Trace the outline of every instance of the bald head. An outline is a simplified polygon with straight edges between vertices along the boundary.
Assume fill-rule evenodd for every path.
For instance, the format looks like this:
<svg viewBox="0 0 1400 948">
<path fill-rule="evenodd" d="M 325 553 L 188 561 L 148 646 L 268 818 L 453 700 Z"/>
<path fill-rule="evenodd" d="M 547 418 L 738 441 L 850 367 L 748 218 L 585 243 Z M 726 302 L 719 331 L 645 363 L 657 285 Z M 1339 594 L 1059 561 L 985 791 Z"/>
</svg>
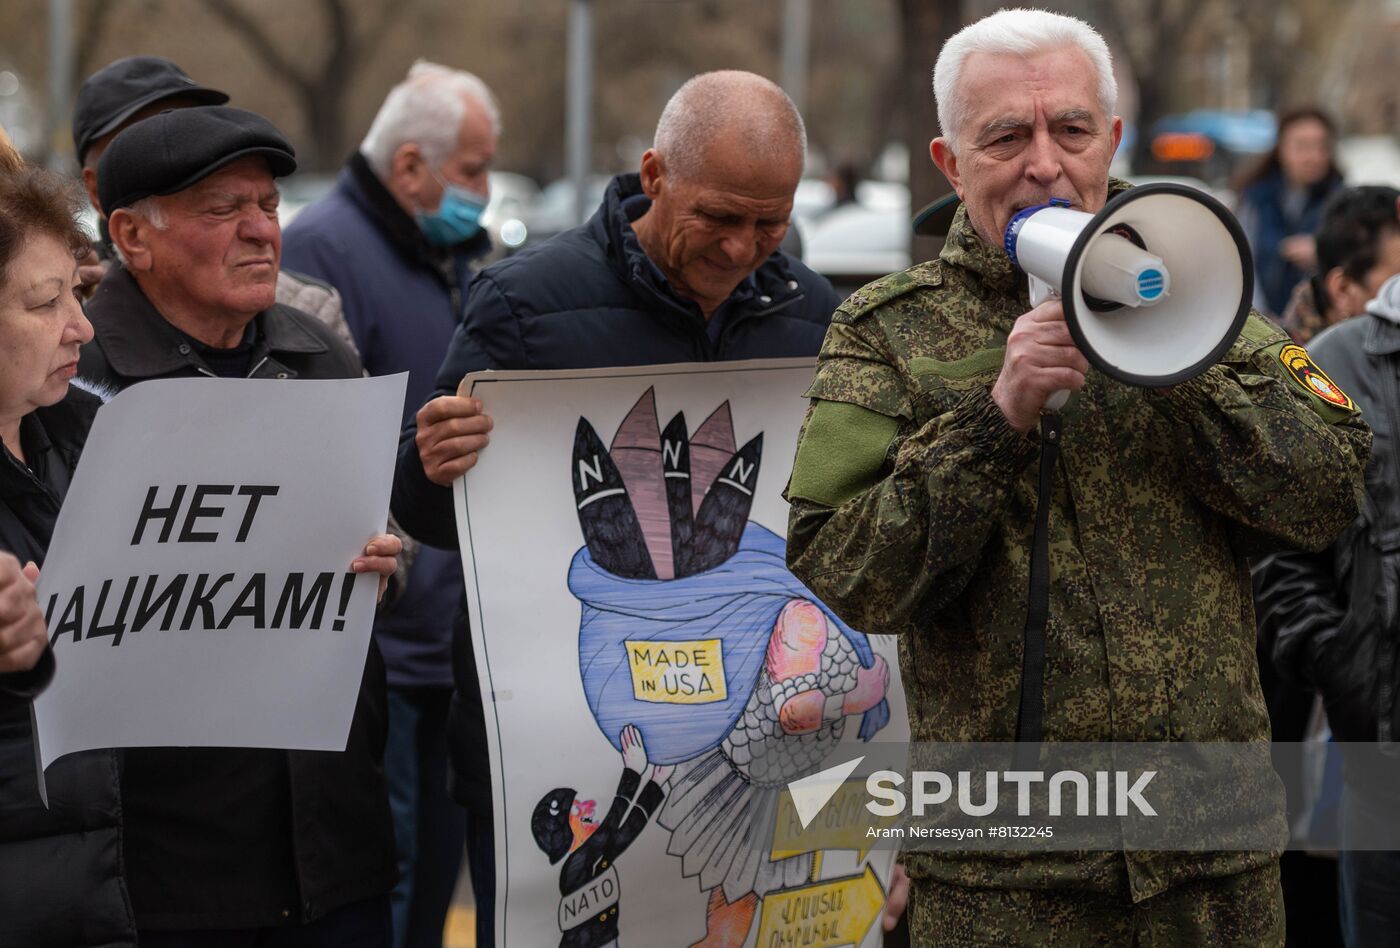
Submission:
<svg viewBox="0 0 1400 948">
<path fill-rule="evenodd" d="M 705 73 L 690 79 L 672 96 L 660 116 L 653 145 L 670 175 L 687 180 L 701 175 L 711 148 L 747 147 L 750 158 L 771 166 L 792 163 L 800 169 L 805 159 L 806 135 L 802 119 L 793 102 L 778 85 L 753 73 L 730 70 Z"/>
</svg>

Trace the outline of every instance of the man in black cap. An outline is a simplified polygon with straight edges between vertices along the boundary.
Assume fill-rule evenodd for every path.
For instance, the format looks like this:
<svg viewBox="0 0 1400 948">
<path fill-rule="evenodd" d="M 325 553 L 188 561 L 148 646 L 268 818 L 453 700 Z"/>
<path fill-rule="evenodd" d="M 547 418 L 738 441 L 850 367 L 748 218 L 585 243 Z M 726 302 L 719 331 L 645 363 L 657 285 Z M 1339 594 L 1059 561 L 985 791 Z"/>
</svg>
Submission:
<svg viewBox="0 0 1400 948">
<path fill-rule="evenodd" d="M 133 56 L 118 59 L 90 76 L 79 89 L 74 106 L 72 129 L 76 157 L 83 169 L 83 182 L 94 209 L 101 210 L 97 189 L 97 165 L 111 140 L 128 125 L 167 109 L 201 105 L 221 105 L 229 102 L 229 96 L 221 91 L 200 86 L 173 62 L 160 57 Z"/>
<path fill-rule="evenodd" d="M 127 881 L 142 947 L 191 948 L 261 944 L 387 948 L 390 937 L 388 894 L 396 876 L 392 827 L 382 769 L 385 706 L 383 660 L 372 642 L 346 751 L 340 753 L 220 748 L 144 748 L 125 751 L 121 783 Z M 120 388 L 146 379 L 201 376 L 320 379 L 357 377 L 362 373 L 357 358 L 314 318 L 274 301 L 281 246 L 275 178 L 295 170 L 294 151 L 277 129 L 257 115 L 224 105 L 172 110 L 137 123 L 115 137 L 98 165 L 98 189 L 119 258 L 86 308 L 96 336 L 82 351 L 79 374 Z M 400 547 L 394 538 L 373 540 L 364 557 L 382 574 Z"/>
<path fill-rule="evenodd" d="M 75 103 L 72 129 L 76 156 L 82 167 L 83 182 L 93 208 L 98 212 L 100 236 L 94 252 L 79 269 L 84 287 L 100 282 L 112 257 L 106 219 L 97 190 L 97 165 L 111 139 L 131 124 L 169 109 L 228 103 L 228 94 L 197 85 L 177 64 L 159 57 L 136 56 L 119 59 L 92 74 L 80 87 Z M 355 348 L 338 293 L 328 284 L 283 270 L 278 277 L 278 301 L 303 310 L 333 329 L 342 341 Z"/>
</svg>

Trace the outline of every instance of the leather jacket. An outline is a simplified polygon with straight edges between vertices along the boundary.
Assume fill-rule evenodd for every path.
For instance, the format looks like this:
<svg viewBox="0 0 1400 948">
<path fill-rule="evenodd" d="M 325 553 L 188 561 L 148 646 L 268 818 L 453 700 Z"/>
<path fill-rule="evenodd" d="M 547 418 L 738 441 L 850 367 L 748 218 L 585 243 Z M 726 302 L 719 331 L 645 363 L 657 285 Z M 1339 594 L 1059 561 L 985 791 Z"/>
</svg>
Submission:
<svg viewBox="0 0 1400 948">
<path fill-rule="evenodd" d="M 1370 313 L 1342 322 L 1316 337 L 1308 350 L 1318 365 L 1361 409 L 1374 434 L 1361 514 L 1329 549 L 1319 554 L 1278 554 L 1255 565 L 1255 582 L 1260 628 L 1281 676 L 1315 687 L 1322 696 L 1332 731 L 1338 740 L 1393 743 L 1400 734 L 1400 709 L 1395 698 L 1400 681 L 1397 672 L 1397 607 L 1400 603 L 1400 449 L 1400 321 Z"/>
</svg>

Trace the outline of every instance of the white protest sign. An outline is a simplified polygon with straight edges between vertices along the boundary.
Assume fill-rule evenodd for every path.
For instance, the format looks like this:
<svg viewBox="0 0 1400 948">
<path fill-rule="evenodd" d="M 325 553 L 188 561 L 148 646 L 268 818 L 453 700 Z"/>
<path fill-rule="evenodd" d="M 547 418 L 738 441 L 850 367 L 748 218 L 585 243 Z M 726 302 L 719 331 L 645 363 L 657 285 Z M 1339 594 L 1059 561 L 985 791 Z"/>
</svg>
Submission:
<svg viewBox="0 0 1400 948">
<path fill-rule="evenodd" d="M 54 682 L 34 703 L 40 768 L 69 753 L 98 747 L 213 746 L 343 750 L 353 716 L 374 615 L 377 574 L 352 574 L 348 567 L 371 537 L 384 531 L 407 376 L 321 381 L 188 379 L 147 381 L 124 391 L 99 411 L 60 513 L 38 587 L 57 664 Z"/>
<path fill-rule="evenodd" d="M 787 484 L 814 368 L 811 359 L 472 375 L 467 384 L 494 420 L 490 445 L 455 489 L 457 517 L 490 755 L 496 838 L 496 943 L 508 948 L 582 944 L 681 945 L 773 946 L 879 945 L 879 919 L 895 853 L 867 841 L 868 814 L 856 805 L 865 783 L 830 794 L 812 837 L 802 835 L 811 818 L 796 811 L 787 783 L 824 768 L 901 752 L 910 735 L 894 639 L 849 629 L 786 569 Z"/>
</svg>

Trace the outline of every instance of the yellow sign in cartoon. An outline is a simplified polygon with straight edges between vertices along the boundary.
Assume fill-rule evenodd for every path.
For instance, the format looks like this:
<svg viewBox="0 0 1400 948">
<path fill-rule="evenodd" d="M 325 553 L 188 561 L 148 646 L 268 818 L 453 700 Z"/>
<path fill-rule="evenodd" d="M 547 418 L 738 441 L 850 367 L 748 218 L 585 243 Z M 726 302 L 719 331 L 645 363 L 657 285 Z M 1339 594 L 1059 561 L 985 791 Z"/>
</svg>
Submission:
<svg viewBox="0 0 1400 948">
<path fill-rule="evenodd" d="M 676 704 L 701 704 L 726 700 L 727 692 L 722 653 L 722 639 L 715 638 L 687 641 L 626 640 L 624 644 L 632 677 L 635 698 L 641 701 Z"/>
<path fill-rule="evenodd" d="M 761 948 L 834 948 L 845 945 L 861 945 L 884 906 L 885 892 L 872 867 L 867 863 L 861 874 L 770 892 L 763 900 L 757 944 Z"/>
</svg>

